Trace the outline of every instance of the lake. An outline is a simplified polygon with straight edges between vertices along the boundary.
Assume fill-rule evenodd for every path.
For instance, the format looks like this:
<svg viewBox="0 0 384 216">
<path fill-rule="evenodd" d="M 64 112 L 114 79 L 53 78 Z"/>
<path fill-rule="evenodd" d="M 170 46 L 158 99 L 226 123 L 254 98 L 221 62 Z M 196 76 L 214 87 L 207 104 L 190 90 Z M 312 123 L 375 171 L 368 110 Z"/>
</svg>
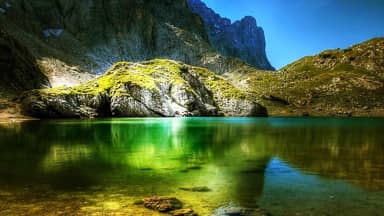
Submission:
<svg viewBox="0 0 384 216">
<path fill-rule="evenodd" d="M 220 207 L 233 206 L 248 208 L 261 208 L 273 215 L 383 215 L 384 209 L 384 119 L 368 118 L 123 118 L 119 119 L 30 121 L 19 123 L 0 124 L 0 215 L 160 215 L 156 212 L 134 204 L 137 200 L 154 195 L 176 197 L 182 201 L 185 207 L 194 209 L 200 215 L 210 215 Z M 200 192 L 186 191 L 179 188 L 192 188 L 206 186 L 210 191 Z"/>
</svg>

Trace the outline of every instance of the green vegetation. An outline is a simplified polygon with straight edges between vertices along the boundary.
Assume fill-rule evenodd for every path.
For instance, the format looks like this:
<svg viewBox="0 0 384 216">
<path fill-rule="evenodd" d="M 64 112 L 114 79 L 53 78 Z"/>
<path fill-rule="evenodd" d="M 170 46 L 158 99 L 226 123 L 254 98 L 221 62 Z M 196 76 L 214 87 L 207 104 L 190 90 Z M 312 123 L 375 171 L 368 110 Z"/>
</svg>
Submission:
<svg viewBox="0 0 384 216">
<path fill-rule="evenodd" d="M 96 95 L 107 92 L 117 96 L 125 93 L 122 90 L 122 85 L 127 84 L 150 90 L 157 88 L 160 83 L 170 83 L 173 85 L 182 85 L 189 91 L 194 92 L 193 86 L 185 79 L 183 74 L 190 71 L 205 84 L 208 89 L 214 93 L 216 97 L 231 99 L 246 99 L 247 95 L 245 92 L 235 87 L 228 81 L 208 69 L 196 67 L 192 67 L 179 62 L 163 59 L 156 59 L 149 61 L 140 63 L 120 62 L 117 63 L 103 75 L 82 85 L 71 87 L 67 87 L 63 86 L 54 88 L 38 90 L 41 93 L 51 95 L 68 95 L 75 94 Z"/>
<path fill-rule="evenodd" d="M 194 69 L 198 76 L 209 89 L 210 90 L 214 93 L 215 97 L 219 98 L 217 97 L 228 99 L 247 99 L 250 97 L 244 91 L 236 87 L 223 77 L 218 75 L 207 69 L 203 68 L 194 67 L 193 69 Z"/>
<path fill-rule="evenodd" d="M 49 89 L 35 90 L 26 94 L 22 99 L 26 112 L 34 116 L 48 117 L 44 113 L 48 115 L 72 117 L 76 116 L 121 115 L 125 116 L 158 115 L 164 116 L 185 115 L 256 115 L 260 107 L 255 109 L 255 101 L 252 95 L 236 87 L 224 78 L 204 68 L 194 67 L 177 61 L 162 59 L 153 60 L 139 63 L 119 62 L 114 65 L 103 75 L 82 85 L 71 87 L 58 87 Z"/>
<path fill-rule="evenodd" d="M 384 97 L 384 38 L 380 39 L 374 39 L 344 50 L 326 50 L 318 55 L 305 57 L 283 68 L 279 71 L 274 73 L 259 71 L 254 71 L 250 73 L 231 77 L 232 82 L 237 83 L 254 94 L 260 99 L 262 104 L 266 106 L 270 114 L 275 115 L 299 115 L 306 113 L 313 115 L 384 115 Z M 287 101 L 289 105 L 282 105 L 281 101 Z"/>
<path fill-rule="evenodd" d="M 177 97 L 175 103 L 193 110 L 195 101 L 199 100 L 203 104 L 208 102 L 214 106 L 218 105 L 219 110 L 231 110 L 240 108 L 242 102 L 251 103 L 257 101 L 266 107 L 269 113 L 273 115 L 314 115 L 318 116 L 341 115 L 384 115 L 384 54 L 384 39 L 375 39 L 344 50 L 327 50 L 318 55 L 305 57 L 275 72 L 257 70 L 247 66 L 240 67 L 232 73 L 221 76 L 205 68 L 195 67 L 176 61 L 160 59 L 137 63 L 121 62 L 115 64 L 106 74 L 79 86 L 70 88 L 66 87 L 38 90 L 36 95 L 84 95 L 91 96 L 106 95 L 110 97 L 131 96 L 136 100 L 144 100 L 145 95 L 152 97 L 154 103 L 145 105 L 151 107 L 155 104 L 161 104 L 162 95 L 166 93 L 169 98 Z"/>
</svg>

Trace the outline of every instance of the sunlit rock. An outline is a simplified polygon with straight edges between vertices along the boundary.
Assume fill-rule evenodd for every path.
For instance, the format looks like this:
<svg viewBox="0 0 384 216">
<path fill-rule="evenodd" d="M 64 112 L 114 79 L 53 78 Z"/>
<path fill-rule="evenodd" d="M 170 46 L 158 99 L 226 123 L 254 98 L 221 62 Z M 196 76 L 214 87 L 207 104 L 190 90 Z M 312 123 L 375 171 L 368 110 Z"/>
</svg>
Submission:
<svg viewBox="0 0 384 216">
<path fill-rule="evenodd" d="M 171 60 L 158 59 L 150 61 L 138 63 L 121 62 L 114 65 L 106 74 L 79 86 L 71 87 L 60 87 L 48 89 L 29 91 L 23 96 L 22 107 L 25 114 L 42 118 L 64 117 L 81 118 L 113 116 L 120 117 L 150 117 L 163 116 L 167 117 L 184 116 L 266 116 L 267 112 L 265 108 L 257 103 L 251 95 L 233 85 L 220 76 L 204 68 L 195 67 Z"/>
</svg>

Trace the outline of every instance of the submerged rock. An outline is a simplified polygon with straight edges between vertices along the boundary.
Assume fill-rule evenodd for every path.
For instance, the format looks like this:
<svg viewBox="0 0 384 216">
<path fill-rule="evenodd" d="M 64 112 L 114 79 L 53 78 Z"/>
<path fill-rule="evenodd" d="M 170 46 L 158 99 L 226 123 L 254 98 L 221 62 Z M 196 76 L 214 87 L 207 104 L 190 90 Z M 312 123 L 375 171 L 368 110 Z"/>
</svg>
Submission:
<svg viewBox="0 0 384 216">
<path fill-rule="evenodd" d="M 133 205 L 143 205 L 144 203 L 144 201 L 142 200 L 137 200 L 135 201 L 134 201 Z"/>
<path fill-rule="evenodd" d="M 202 166 L 190 166 L 185 169 L 189 170 L 198 170 L 202 169 Z"/>
<path fill-rule="evenodd" d="M 176 210 L 171 212 L 172 215 L 175 216 L 195 216 L 199 215 L 196 213 L 191 209 L 179 209 L 181 210 Z"/>
<path fill-rule="evenodd" d="M 195 192 L 209 192 L 212 190 L 205 186 L 197 186 L 195 187 L 180 187 L 179 189 L 181 190 Z"/>
<path fill-rule="evenodd" d="M 266 109 L 255 102 L 253 98 L 243 90 L 239 89 L 221 77 L 207 69 L 190 66 L 176 61 L 159 59 L 150 61 L 138 63 L 121 62 L 116 64 L 104 75 L 83 85 L 69 88 L 65 87 L 30 91 L 24 94 L 22 101 L 22 108 L 25 114 L 42 118 L 48 118 L 102 117 L 106 116 L 127 117 L 141 117 L 164 116 L 170 117 L 179 116 L 218 116 L 222 115 L 233 116 L 263 116 L 267 114 Z"/>
<path fill-rule="evenodd" d="M 174 197 L 163 197 L 153 196 L 155 197 L 144 198 L 143 200 L 143 204 L 146 208 L 154 210 L 161 212 L 168 212 L 182 208 L 182 204 L 181 201 Z"/>
<path fill-rule="evenodd" d="M 258 208 L 252 208 L 234 207 L 228 206 L 226 207 L 221 207 L 215 211 L 212 215 L 213 216 L 270 216 L 270 214 L 263 210 Z"/>
</svg>

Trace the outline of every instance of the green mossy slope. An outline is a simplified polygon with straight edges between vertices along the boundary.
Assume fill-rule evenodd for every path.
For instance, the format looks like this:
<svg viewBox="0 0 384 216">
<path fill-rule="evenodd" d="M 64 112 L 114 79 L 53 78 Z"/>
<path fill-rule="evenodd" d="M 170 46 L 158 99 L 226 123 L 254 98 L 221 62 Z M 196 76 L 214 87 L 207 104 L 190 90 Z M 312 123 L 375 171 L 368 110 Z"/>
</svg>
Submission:
<svg viewBox="0 0 384 216">
<path fill-rule="evenodd" d="M 237 88 L 222 77 L 206 69 L 187 65 L 180 62 L 163 59 L 157 59 L 138 63 L 122 62 L 117 63 L 103 75 L 82 85 L 71 87 L 60 87 L 27 92 L 23 98 L 23 109 L 26 114 L 38 117 L 76 117 L 117 116 L 208 116 L 224 115 L 233 116 L 266 115 L 266 110 L 255 102 L 255 97 Z"/>
</svg>

